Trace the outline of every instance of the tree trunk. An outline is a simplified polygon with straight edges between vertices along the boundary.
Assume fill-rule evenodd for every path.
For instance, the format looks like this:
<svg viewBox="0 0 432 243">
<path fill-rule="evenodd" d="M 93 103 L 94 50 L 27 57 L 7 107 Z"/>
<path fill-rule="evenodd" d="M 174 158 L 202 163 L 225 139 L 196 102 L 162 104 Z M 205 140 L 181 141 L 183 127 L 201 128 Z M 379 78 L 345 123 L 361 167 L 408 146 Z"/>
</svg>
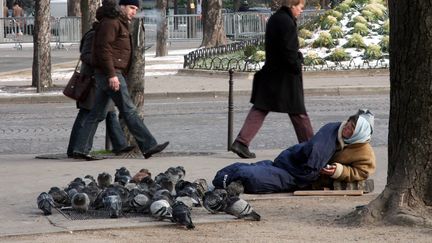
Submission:
<svg viewBox="0 0 432 243">
<path fill-rule="evenodd" d="M 88 31 L 92 26 L 92 24 L 96 19 L 96 12 L 97 8 L 100 6 L 100 0 L 81 0 L 80 6 L 81 8 L 81 19 L 82 35 Z"/>
<path fill-rule="evenodd" d="M 233 6 L 234 12 L 237 12 L 240 6 L 240 0 L 233 0 Z"/>
<path fill-rule="evenodd" d="M 52 86 L 51 67 L 51 55 L 50 40 L 51 36 L 50 17 L 50 0 L 36 0 L 35 5 L 35 29 L 33 39 L 33 44 L 34 48 L 32 70 L 32 86 L 38 88 L 38 91 L 45 91 Z"/>
<path fill-rule="evenodd" d="M 145 65 L 145 37 L 144 18 L 138 18 L 133 20 L 132 35 L 133 48 L 131 68 L 128 74 L 128 89 L 131 96 L 133 102 L 137 108 L 137 111 L 142 120 L 144 118 L 144 114 L 143 109 L 144 103 Z M 130 133 L 125 125 L 123 125 L 124 130 L 129 144 L 137 145 L 133 137 Z M 124 124 L 123 120 L 121 124 Z"/>
<path fill-rule="evenodd" d="M 81 16 L 80 0 L 68 0 L 67 3 L 67 15 L 70 16 Z"/>
<path fill-rule="evenodd" d="M 271 10 L 274 11 L 278 10 L 281 6 L 281 0 L 271 0 L 270 5 Z"/>
<path fill-rule="evenodd" d="M 158 21 L 157 22 L 157 32 L 156 53 L 156 57 L 165 56 L 169 55 L 168 54 L 167 45 L 168 33 L 168 29 L 166 13 L 167 9 L 167 0 L 157 0 L 157 4 L 156 6 L 158 13 L 160 17 Z"/>
<path fill-rule="evenodd" d="M 431 216 L 432 196 L 432 145 L 431 141 L 432 133 L 432 70 L 431 66 L 432 60 L 432 23 L 428 20 L 432 15 L 432 1 L 411 1 L 408 7 L 395 0 L 391 0 L 389 4 L 390 30 L 390 110 L 388 148 L 389 155 L 387 184 L 383 192 L 374 200 L 365 207 L 349 215 L 348 219 L 357 224 L 381 221 L 403 225 L 419 225 L 432 226 Z"/>
<path fill-rule="evenodd" d="M 209 0 L 207 1 L 203 1 L 203 12 L 202 16 L 203 26 L 203 38 L 201 46 L 209 47 L 213 47 L 227 44 L 226 34 L 225 33 L 222 20 L 222 15 L 221 11 L 222 5 L 222 0 Z"/>
</svg>

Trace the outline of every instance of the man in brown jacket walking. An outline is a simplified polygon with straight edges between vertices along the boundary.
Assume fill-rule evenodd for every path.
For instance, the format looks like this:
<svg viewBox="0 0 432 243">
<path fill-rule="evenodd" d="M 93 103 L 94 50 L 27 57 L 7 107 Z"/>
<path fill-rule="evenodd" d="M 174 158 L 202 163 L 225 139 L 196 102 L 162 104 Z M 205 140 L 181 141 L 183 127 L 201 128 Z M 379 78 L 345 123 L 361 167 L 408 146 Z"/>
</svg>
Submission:
<svg viewBox="0 0 432 243">
<path fill-rule="evenodd" d="M 95 104 L 78 136 L 77 146 L 73 154 L 74 158 L 91 160 L 95 159 L 89 155 L 89 151 L 85 151 L 86 144 L 92 141 L 99 122 L 106 118 L 108 100 L 111 98 L 119 110 L 121 115 L 125 121 L 128 128 L 134 137 L 141 151 L 146 159 L 157 153 L 165 149 L 169 143 L 158 144 L 156 140 L 147 128 L 142 120 L 139 116 L 129 94 L 125 75 L 127 73 L 131 63 L 132 49 L 131 35 L 129 29 L 130 22 L 136 14 L 139 7 L 139 0 L 119 0 L 120 9 L 116 6 L 116 1 L 110 0 L 104 0 L 103 5 L 103 17 L 95 31 L 95 35 L 93 43 L 92 58 L 93 66 L 96 68 L 95 75 L 97 86 Z"/>
</svg>

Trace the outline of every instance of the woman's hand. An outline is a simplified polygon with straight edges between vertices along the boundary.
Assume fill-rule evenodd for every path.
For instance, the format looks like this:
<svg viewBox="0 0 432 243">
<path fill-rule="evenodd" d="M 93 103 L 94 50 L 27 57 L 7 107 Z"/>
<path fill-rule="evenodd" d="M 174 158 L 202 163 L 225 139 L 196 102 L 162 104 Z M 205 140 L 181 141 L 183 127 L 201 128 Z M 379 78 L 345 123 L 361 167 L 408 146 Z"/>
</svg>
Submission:
<svg viewBox="0 0 432 243">
<path fill-rule="evenodd" d="M 326 167 L 325 167 L 320 170 L 320 174 L 331 176 L 335 173 L 336 169 L 336 165 L 326 165 Z"/>
</svg>

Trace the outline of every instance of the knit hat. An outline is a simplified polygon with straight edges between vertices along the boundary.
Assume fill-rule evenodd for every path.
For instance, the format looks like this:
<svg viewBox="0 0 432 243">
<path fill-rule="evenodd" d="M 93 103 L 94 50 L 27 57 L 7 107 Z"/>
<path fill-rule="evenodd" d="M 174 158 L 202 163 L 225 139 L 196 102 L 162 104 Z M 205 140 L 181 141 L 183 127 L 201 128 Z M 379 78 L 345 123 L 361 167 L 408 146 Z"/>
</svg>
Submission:
<svg viewBox="0 0 432 243">
<path fill-rule="evenodd" d="M 374 115 L 370 110 L 366 109 L 358 109 L 360 110 L 356 113 L 360 116 L 366 119 L 370 125 L 371 127 L 371 134 L 373 133 L 374 127 Z"/>
<path fill-rule="evenodd" d="M 137 7 L 138 9 L 139 7 L 139 0 L 120 0 L 119 3 L 119 5 L 133 5 Z"/>
<path fill-rule="evenodd" d="M 352 136 L 350 138 L 344 139 L 345 144 L 363 143 L 371 139 L 372 130 L 372 126 L 371 125 L 367 119 L 360 115 L 355 126 L 355 129 Z"/>
</svg>

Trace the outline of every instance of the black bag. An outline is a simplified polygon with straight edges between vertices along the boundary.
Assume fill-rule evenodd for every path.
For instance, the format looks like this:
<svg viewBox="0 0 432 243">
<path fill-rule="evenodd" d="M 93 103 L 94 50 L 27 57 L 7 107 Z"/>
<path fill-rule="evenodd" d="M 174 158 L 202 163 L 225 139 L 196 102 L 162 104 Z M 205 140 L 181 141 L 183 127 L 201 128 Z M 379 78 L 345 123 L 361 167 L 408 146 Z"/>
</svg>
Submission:
<svg viewBox="0 0 432 243">
<path fill-rule="evenodd" d="M 85 75 L 80 73 L 78 69 L 80 61 L 80 59 L 77 64 L 73 74 L 63 91 L 63 94 L 68 97 L 78 101 L 82 101 L 85 100 L 90 90 L 90 86 L 92 85 L 93 79 L 92 81 L 92 76 Z"/>
</svg>

